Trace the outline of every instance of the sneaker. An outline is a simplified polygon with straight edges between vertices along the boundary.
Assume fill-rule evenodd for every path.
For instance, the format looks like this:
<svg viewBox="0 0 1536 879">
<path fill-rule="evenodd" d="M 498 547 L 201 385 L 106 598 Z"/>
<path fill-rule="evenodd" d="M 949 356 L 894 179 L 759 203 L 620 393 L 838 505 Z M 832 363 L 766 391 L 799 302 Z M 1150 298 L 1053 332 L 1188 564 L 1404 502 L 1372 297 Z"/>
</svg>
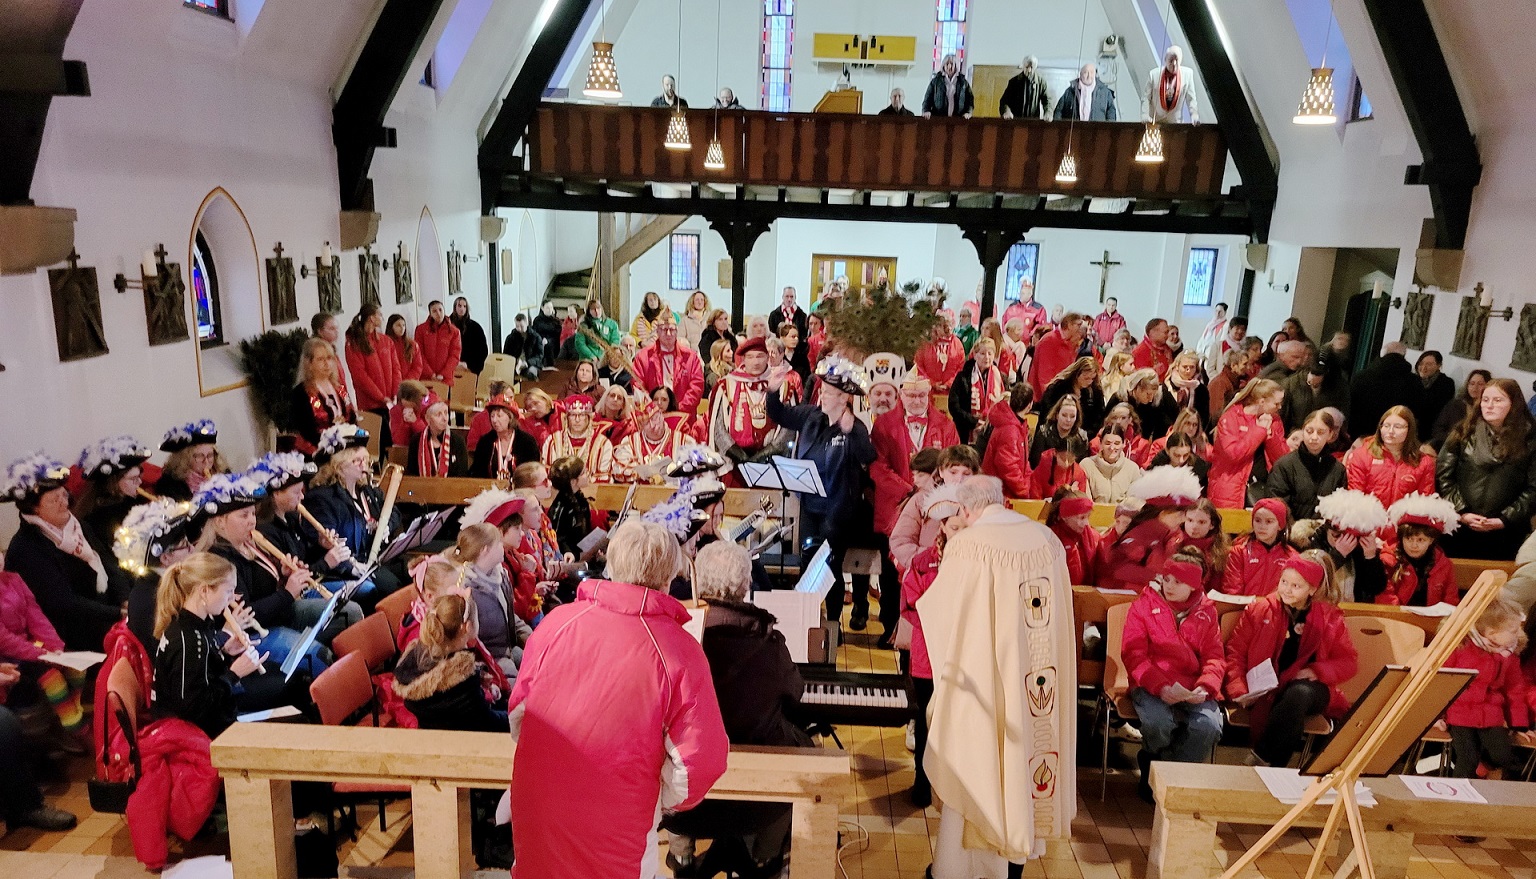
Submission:
<svg viewBox="0 0 1536 879">
<path fill-rule="evenodd" d="M 904 744 L 906 749 L 910 752 L 915 752 L 915 721 L 909 721 L 905 729 Z"/>
<path fill-rule="evenodd" d="M 1141 731 L 1129 723 L 1125 723 L 1113 729 L 1111 733 L 1111 738 L 1129 742 L 1140 743 L 1143 739 Z"/>
<path fill-rule="evenodd" d="M 60 832 L 74 828 L 78 822 L 76 816 L 66 811 L 44 805 L 37 808 L 20 816 L 17 823 L 22 826 L 30 827 L 49 832 Z"/>
</svg>

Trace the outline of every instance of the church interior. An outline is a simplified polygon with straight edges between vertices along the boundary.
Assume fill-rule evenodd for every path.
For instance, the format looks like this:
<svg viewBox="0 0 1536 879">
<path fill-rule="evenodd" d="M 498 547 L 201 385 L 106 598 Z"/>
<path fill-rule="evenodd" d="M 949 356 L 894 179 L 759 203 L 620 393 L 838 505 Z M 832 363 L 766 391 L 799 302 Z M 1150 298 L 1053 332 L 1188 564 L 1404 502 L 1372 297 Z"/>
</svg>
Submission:
<svg viewBox="0 0 1536 879">
<path fill-rule="evenodd" d="M 1483 0 L 0 0 L 0 402 L 0 547 L 0 801 L 0 871 L 30 879 L 558 876 L 802 876 L 817 879 L 1315 879 L 1533 879 L 1536 864 L 1536 650 L 1527 649 L 1525 614 L 1536 601 L 1536 299 L 1516 258 L 1536 220 L 1536 98 L 1503 50 L 1536 28 L 1536 5 Z M 788 663 L 787 738 L 743 739 L 742 694 L 776 686 L 759 655 L 722 659 L 708 636 L 725 606 Z M 1174 640 L 1208 613 L 1215 652 L 1189 688 L 1125 644 L 1147 595 Z M 659 553 L 672 569 L 627 614 L 703 641 L 589 632 L 579 661 L 562 627 L 653 571 Z M 626 717 L 624 760 L 654 762 L 643 791 L 577 745 L 599 735 L 577 706 L 549 706 L 554 685 Z M 469 656 L 474 723 L 411 717 L 423 687 Z M 1047 558 L 986 585 L 961 569 L 1038 539 Z M 1278 616 L 1275 658 L 1242 673 L 1232 635 L 1253 636 L 1265 606 Z M 724 543 L 751 584 L 704 600 L 705 552 Z M 1276 694 L 1312 701 L 1278 749 L 1260 733 Z M 186 632 L 205 653 L 218 712 L 188 693 Z M 1344 645 L 1347 671 L 1289 676 L 1296 652 Z M 710 729 L 698 734 L 666 689 L 700 682 Z M 1127 524 L 1163 523 L 1155 547 L 1131 562 Z M 642 675 L 654 646 L 662 696 L 622 689 Z M 1003 515 L 1030 540 L 979 548 Z M 637 535 L 641 521 L 678 537 L 663 553 Z M 1208 742 L 1188 744 L 1202 704 L 1217 724 Z M 1160 586 L 1191 569 L 1190 605 Z M 624 848 L 619 801 L 643 831 Z M 1284 596 L 1290 576 L 1311 589 L 1298 609 Z M 1306 487 L 1276 488 L 1290 458 Z M 1152 487 L 1166 469 L 1200 484 Z"/>
</svg>

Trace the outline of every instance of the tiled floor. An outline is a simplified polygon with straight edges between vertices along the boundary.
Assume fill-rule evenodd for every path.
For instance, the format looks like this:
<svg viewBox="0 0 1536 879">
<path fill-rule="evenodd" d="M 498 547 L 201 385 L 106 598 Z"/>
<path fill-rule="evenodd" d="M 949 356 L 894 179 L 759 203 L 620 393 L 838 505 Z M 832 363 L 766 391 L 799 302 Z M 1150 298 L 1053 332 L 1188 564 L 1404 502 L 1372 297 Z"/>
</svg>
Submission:
<svg viewBox="0 0 1536 879">
<path fill-rule="evenodd" d="M 913 756 L 905 749 L 901 729 L 843 728 L 838 733 L 852 754 L 856 794 L 843 810 L 845 848 L 841 856 L 845 879 L 919 879 L 927 866 L 938 825 L 938 809 L 916 810 L 905 796 L 913 778 Z M 69 778 L 49 787 L 50 802 L 81 815 L 81 824 L 69 833 L 45 834 L 30 830 L 14 831 L 0 840 L 0 877 L 7 879 L 121 879 L 149 876 L 133 859 L 127 828 L 118 816 L 90 813 L 84 785 L 90 771 L 90 762 L 80 758 L 69 766 Z M 1136 798 L 1129 776 L 1121 772 L 1111 781 L 1109 798 L 1101 803 L 1096 797 L 1097 769 L 1080 770 L 1085 790 L 1073 828 L 1073 839 L 1027 867 L 1025 876 L 1053 879 L 1145 879 L 1153 809 Z M 1478 845 L 1465 845 L 1448 836 L 1419 839 L 1408 879 L 1536 879 L 1536 841 L 1490 839 Z M 1276 879 L 1296 879 L 1305 873 L 1315 833 L 1292 833 L 1248 875 Z M 895 653 L 870 649 L 879 625 L 872 624 L 870 634 L 852 633 L 840 659 L 846 670 L 895 672 Z M 1221 826 L 1219 859 L 1226 863 L 1259 838 L 1259 829 Z M 359 861 L 385 867 L 410 867 L 412 859 L 409 834 L 387 855 L 373 850 Z M 189 856 L 221 853 L 221 838 L 187 848 L 172 845 Z M 376 815 L 363 806 L 360 817 L 368 827 L 377 828 Z M 391 813 L 404 812 L 404 805 L 391 807 Z M 658 857 L 666 850 L 659 842 Z"/>
</svg>

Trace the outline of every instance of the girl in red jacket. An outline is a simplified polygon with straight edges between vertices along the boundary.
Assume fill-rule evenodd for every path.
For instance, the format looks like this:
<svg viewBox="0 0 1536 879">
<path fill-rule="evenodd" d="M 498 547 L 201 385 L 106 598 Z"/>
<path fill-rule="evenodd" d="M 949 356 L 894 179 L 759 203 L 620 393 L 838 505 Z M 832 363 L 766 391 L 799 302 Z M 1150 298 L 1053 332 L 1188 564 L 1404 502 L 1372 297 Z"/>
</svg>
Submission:
<svg viewBox="0 0 1536 879">
<path fill-rule="evenodd" d="M 345 353 L 348 367 L 356 392 L 356 409 L 379 414 L 385 426 L 381 438 L 382 448 L 391 445 L 389 422 L 389 408 L 403 379 L 394 344 L 381 331 L 383 321 L 377 304 L 365 303 L 353 319 L 346 332 Z"/>
<path fill-rule="evenodd" d="M 919 551 L 903 578 L 901 590 L 901 615 L 912 627 L 910 650 L 910 670 L 917 699 L 913 707 L 916 777 L 910 794 L 913 804 L 920 808 L 930 805 L 932 797 L 930 783 L 923 766 L 923 755 L 928 733 L 927 709 L 934 692 L 933 673 L 919 617 L 915 607 L 916 601 L 923 596 L 936 577 L 948 539 L 965 527 L 966 522 L 956 497 L 956 487 L 951 485 L 938 487 L 923 497 L 923 516 L 943 523 L 933 545 Z"/>
<path fill-rule="evenodd" d="M 1524 732 L 1530 725 L 1526 694 L 1527 685 L 1520 666 L 1519 654 L 1525 646 L 1524 615 L 1518 606 L 1506 599 L 1496 599 L 1479 617 L 1473 630 L 1449 657 L 1443 667 L 1475 670 L 1478 674 L 1447 709 L 1443 725 L 1450 733 L 1454 777 L 1476 778 L 1480 762 L 1493 770 L 1518 771 L 1524 761 L 1513 752 L 1511 729 Z"/>
<path fill-rule="evenodd" d="M 1459 603 L 1459 590 L 1451 560 L 1437 544 L 1438 538 L 1455 530 L 1459 524 L 1459 515 L 1454 505 L 1437 495 L 1423 495 L 1414 491 L 1392 504 L 1388 512 L 1389 520 L 1395 528 L 1398 545 L 1395 562 L 1387 571 L 1385 588 L 1375 597 L 1378 604 L 1426 607 L 1441 603 L 1455 605 Z"/>
<path fill-rule="evenodd" d="M 1219 702 L 1225 666 L 1216 606 L 1200 589 L 1205 574 L 1202 554 L 1191 547 L 1178 551 L 1131 605 L 1123 631 L 1122 656 L 1131 687 L 1129 694 L 1141 723 L 1143 747 L 1138 759 L 1143 773 L 1138 790 L 1144 800 L 1153 801 L 1148 772 L 1150 761 L 1203 762 L 1209 757 L 1222 732 L 1224 722 Z"/>
<path fill-rule="evenodd" d="M 1030 498 L 1041 499 L 1051 498 L 1060 488 L 1069 488 L 1084 492 L 1088 490 L 1086 474 L 1078 462 L 1081 449 L 1070 442 L 1066 447 L 1043 451 L 1038 465 L 1030 476 Z"/>
<path fill-rule="evenodd" d="M 1221 589 L 1224 594 L 1240 596 L 1262 596 L 1272 594 L 1278 584 L 1283 563 L 1297 556 L 1297 552 L 1284 538 L 1287 526 L 1288 510 L 1283 502 L 1274 498 L 1267 498 L 1256 502 L 1252 515 L 1252 533 L 1238 539 L 1227 556 Z"/>
<path fill-rule="evenodd" d="M 1224 533 L 1220 513 L 1208 498 L 1202 498 L 1187 512 L 1182 528 L 1174 534 L 1171 545 L 1174 549 L 1189 547 L 1199 551 L 1203 558 L 1204 572 L 1202 590 L 1208 592 L 1221 590 L 1224 572 L 1231 549 L 1229 537 Z"/>
<path fill-rule="evenodd" d="M 1097 586 L 1102 589 L 1127 589 L 1140 591 L 1160 573 L 1164 563 L 1173 550 L 1172 542 L 1175 532 L 1182 526 L 1187 512 L 1200 497 L 1199 480 L 1190 469 L 1163 466 L 1150 469 L 1130 486 L 1130 496 L 1140 498 L 1145 502 L 1127 529 L 1107 550 L 1105 561 L 1099 572 Z"/>
<path fill-rule="evenodd" d="M 1411 492 L 1428 495 L 1436 492 L 1434 473 L 1435 457 L 1422 449 L 1414 415 L 1406 406 L 1397 405 L 1388 409 L 1381 417 L 1376 433 L 1353 448 L 1345 455 L 1344 460 L 1348 487 L 1369 493 L 1379 498 L 1384 506 L 1389 506 Z"/>
<path fill-rule="evenodd" d="M 1269 379 L 1257 379 L 1249 383 L 1233 400 L 1218 420 L 1209 474 L 1210 498 L 1221 509 L 1236 509 L 1246 506 L 1247 490 L 1256 456 L 1262 448 L 1269 468 L 1290 451 L 1278 413 L 1285 394 L 1279 384 Z"/>
<path fill-rule="evenodd" d="M 1324 551 L 1310 550 L 1284 563 L 1275 593 L 1255 601 L 1245 609 L 1226 646 L 1226 697 L 1250 710 L 1251 764 L 1286 767 L 1300 745 L 1306 717 L 1320 713 L 1336 719 L 1344 714 L 1350 704 L 1338 687 L 1357 672 L 1358 658 L 1339 608 L 1332 562 Z M 1252 675 L 1274 676 L 1279 685 L 1255 691 L 1248 686 Z"/>
<path fill-rule="evenodd" d="M 1068 488 L 1058 489 L 1045 512 L 1044 522 L 1061 541 L 1066 553 L 1069 572 L 1073 584 L 1089 585 L 1096 583 L 1104 549 L 1104 537 L 1089 524 L 1094 504 L 1092 498 L 1084 492 Z"/>
</svg>

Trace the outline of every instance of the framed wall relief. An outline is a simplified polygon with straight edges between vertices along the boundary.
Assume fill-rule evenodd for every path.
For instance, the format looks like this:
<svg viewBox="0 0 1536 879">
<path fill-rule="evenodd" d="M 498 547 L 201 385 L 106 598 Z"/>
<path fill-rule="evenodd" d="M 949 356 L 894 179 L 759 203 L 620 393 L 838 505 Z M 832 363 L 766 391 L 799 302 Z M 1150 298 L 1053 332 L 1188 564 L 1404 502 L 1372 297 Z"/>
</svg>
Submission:
<svg viewBox="0 0 1536 879">
<path fill-rule="evenodd" d="M 97 274 L 95 267 L 78 267 L 79 255 L 71 251 L 68 268 L 50 269 L 48 273 L 60 362 L 66 362 L 91 358 L 109 353 L 104 331 Z"/>
<path fill-rule="evenodd" d="M 143 292 L 145 304 L 149 344 L 155 346 L 175 343 L 187 340 L 189 335 L 185 312 L 186 285 L 182 276 L 182 266 L 178 263 L 162 263 L 158 278 L 152 279 L 145 286 Z"/>
<path fill-rule="evenodd" d="M 295 272 L 293 258 L 283 256 L 283 248 L 280 241 L 274 248 L 274 256 L 265 259 L 269 305 L 270 323 L 274 326 L 299 320 L 297 309 Z"/>
<path fill-rule="evenodd" d="M 372 304 L 376 306 L 381 306 L 380 287 L 381 263 L 380 258 L 371 252 L 371 245 L 365 245 L 363 253 L 358 256 L 360 276 L 359 280 L 360 300 L 362 305 Z"/>
<path fill-rule="evenodd" d="M 1400 341 L 1410 349 L 1423 350 L 1427 344 L 1428 329 L 1433 309 L 1433 295 L 1420 291 L 1414 291 L 1407 294 L 1405 298 L 1403 322 Z"/>
<path fill-rule="evenodd" d="M 455 296 L 462 294 L 462 254 L 451 244 L 447 257 L 448 295 Z"/>
<path fill-rule="evenodd" d="M 1520 321 L 1515 341 L 1514 350 L 1510 363 L 1511 367 L 1519 370 L 1536 372 L 1536 304 L 1524 304 L 1520 314 Z"/>
<path fill-rule="evenodd" d="M 404 250 L 403 241 L 401 241 L 397 247 L 393 268 L 396 303 L 401 304 L 412 302 L 413 297 L 413 281 L 411 264 Z"/>
<path fill-rule="evenodd" d="M 339 314 L 343 309 L 340 276 L 340 257 L 333 255 L 328 265 L 322 259 L 317 259 L 317 285 L 320 311 L 327 314 Z"/>
<path fill-rule="evenodd" d="M 1476 296 L 1462 297 L 1454 340 L 1450 353 L 1455 356 L 1475 360 L 1481 359 L 1487 324 L 1487 317 Z"/>
</svg>

